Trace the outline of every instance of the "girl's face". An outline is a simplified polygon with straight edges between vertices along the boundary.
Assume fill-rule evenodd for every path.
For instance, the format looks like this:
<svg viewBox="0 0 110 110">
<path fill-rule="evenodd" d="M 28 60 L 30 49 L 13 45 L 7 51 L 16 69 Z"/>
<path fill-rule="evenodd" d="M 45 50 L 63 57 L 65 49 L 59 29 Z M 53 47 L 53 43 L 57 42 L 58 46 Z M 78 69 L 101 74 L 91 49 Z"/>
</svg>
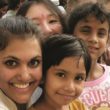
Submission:
<svg viewBox="0 0 110 110">
<path fill-rule="evenodd" d="M 88 47 L 88 49 L 92 58 L 92 59 L 96 60 L 103 54 L 106 49 L 107 42 L 109 34 L 109 25 L 107 21 L 106 21 L 102 23 L 93 16 L 89 16 L 89 17 L 86 18 L 88 19 L 84 19 L 80 21 L 79 21 L 75 27 L 75 29 L 73 33 L 73 34 L 77 36 L 85 41 Z"/>
<path fill-rule="evenodd" d="M 3 92 L 10 98 L 16 102 L 19 103 L 27 103 L 29 100 L 34 90 L 35 90 L 39 83 L 42 75 L 42 59 L 41 48 L 38 41 L 37 42 L 36 38 L 29 38 L 24 40 L 18 39 L 13 39 L 6 48 L 5 50 L 0 51 L 0 87 Z"/>
<path fill-rule="evenodd" d="M 73 100 L 77 98 L 81 93 L 83 88 L 86 76 L 86 72 L 85 70 L 83 58 L 75 57 L 68 57 L 66 58 L 58 65 L 50 67 L 50 68 L 47 72 L 47 74 L 45 84 L 45 99 L 49 104 L 54 106 L 56 107 L 68 104 L 69 103 Z"/>
<path fill-rule="evenodd" d="M 56 16 L 55 14 L 51 12 L 52 11 L 48 9 L 45 5 L 41 4 L 34 4 L 36 5 L 32 5 L 29 9 L 26 15 L 27 18 L 32 19 L 38 26 L 39 24 L 39 26 L 44 34 L 44 35 L 48 36 L 49 35 L 57 34 L 58 33 L 62 33 L 62 26 L 60 20 L 60 19 L 57 14 Z"/>
</svg>

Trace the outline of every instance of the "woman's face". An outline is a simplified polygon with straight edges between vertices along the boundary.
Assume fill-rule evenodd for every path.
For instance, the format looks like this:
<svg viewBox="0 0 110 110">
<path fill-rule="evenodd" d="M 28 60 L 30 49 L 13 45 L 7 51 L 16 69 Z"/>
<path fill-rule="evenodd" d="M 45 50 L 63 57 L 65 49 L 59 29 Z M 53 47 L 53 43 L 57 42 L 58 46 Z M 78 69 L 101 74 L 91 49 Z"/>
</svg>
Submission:
<svg viewBox="0 0 110 110">
<path fill-rule="evenodd" d="M 42 75 L 42 55 L 41 48 L 38 41 L 34 38 L 29 38 L 24 40 L 18 39 L 20 40 L 16 39 L 12 40 L 5 49 L 5 50 L 0 51 L 0 87 L 1 89 L 6 95 L 17 103 L 27 103 L 29 100 L 34 90 L 35 90 L 39 83 Z"/>
<path fill-rule="evenodd" d="M 43 4 L 35 4 L 31 6 L 28 11 L 26 15 L 27 18 L 31 19 L 39 26 L 41 30 L 44 34 L 44 35 L 48 36 L 49 35 L 57 34 L 58 33 L 62 33 L 62 29 L 63 31 L 61 23 L 59 16 L 54 13 L 50 10 Z"/>
</svg>

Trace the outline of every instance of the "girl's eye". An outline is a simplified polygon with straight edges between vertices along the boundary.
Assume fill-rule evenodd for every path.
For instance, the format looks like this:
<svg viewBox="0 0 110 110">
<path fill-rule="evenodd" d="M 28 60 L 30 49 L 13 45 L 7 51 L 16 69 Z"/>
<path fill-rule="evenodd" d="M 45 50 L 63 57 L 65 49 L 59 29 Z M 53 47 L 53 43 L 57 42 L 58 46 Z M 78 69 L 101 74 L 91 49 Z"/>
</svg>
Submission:
<svg viewBox="0 0 110 110">
<path fill-rule="evenodd" d="M 76 76 L 75 79 L 75 80 L 80 81 L 86 80 L 85 79 L 83 76 L 79 75 L 80 76 Z"/>
<path fill-rule="evenodd" d="M 61 77 L 65 77 L 65 74 L 60 72 L 56 74 L 58 75 L 56 76 Z"/>
<path fill-rule="evenodd" d="M 86 33 L 90 33 L 90 29 L 86 28 L 83 28 L 82 27 L 81 32 Z"/>
<path fill-rule="evenodd" d="M 16 67 L 18 64 L 18 62 L 14 60 L 7 60 L 6 62 L 5 60 L 5 65 L 9 67 Z"/>
<path fill-rule="evenodd" d="M 105 37 L 106 36 L 106 32 L 98 32 L 98 36 L 101 38 Z"/>
<path fill-rule="evenodd" d="M 38 67 L 38 66 L 41 62 L 41 61 L 37 59 L 33 59 L 29 62 L 29 66 L 34 68 Z"/>
</svg>

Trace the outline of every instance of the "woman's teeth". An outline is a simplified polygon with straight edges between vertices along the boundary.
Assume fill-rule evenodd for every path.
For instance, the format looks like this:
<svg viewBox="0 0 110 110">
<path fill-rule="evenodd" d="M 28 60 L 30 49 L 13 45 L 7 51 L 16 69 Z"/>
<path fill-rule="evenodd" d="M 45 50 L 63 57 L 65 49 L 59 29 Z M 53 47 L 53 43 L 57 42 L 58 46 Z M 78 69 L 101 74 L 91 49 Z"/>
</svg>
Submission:
<svg viewBox="0 0 110 110">
<path fill-rule="evenodd" d="M 12 85 L 18 88 L 25 88 L 29 86 L 29 83 L 25 83 L 27 84 L 14 84 Z"/>
</svg>

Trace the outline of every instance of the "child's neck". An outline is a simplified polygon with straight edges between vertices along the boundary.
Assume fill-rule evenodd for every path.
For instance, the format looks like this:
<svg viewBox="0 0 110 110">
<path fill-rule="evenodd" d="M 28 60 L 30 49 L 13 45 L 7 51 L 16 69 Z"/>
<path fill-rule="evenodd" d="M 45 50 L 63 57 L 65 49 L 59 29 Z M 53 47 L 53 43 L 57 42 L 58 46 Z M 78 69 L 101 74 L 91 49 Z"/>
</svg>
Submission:
<svg viewBox="0 0 110 110">
<path fill-rule="evenodd" d="M 34 106 L 34 110 L 69 110 L 69 104 L 64 106 L 60 106 L 62 107 L 55 105 L 55 103 L 48 102 L 44 100 L 39 100 L 41 101 L 37 101 L 37 102 Z"/>
<path fill-rule="evenodd" d="M 87 79 L 88 81 L 95 80 L 102 76 L 104 74 L 104 70 L 102 66 L 98 63 L 96 62 L 92 62 L 91 69 L 89 75 Z"/>
</svg>

